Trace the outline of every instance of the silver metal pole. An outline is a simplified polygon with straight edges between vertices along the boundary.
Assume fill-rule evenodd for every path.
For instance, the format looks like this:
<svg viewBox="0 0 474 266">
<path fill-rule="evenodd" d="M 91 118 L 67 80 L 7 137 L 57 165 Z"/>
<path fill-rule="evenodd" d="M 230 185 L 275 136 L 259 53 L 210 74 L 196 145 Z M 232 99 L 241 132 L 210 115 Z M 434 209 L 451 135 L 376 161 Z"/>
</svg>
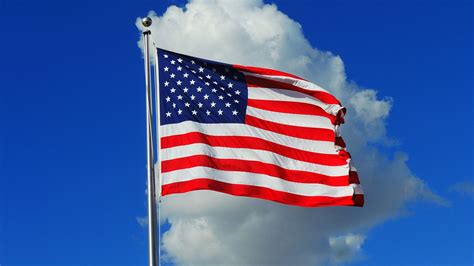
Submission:
<svg viewBox="0 0 474 266">
<path fill-rule="evenodd" d="M 147 174 L 148 182 L 148 222 L 149 252 L 149 266 L 157 266 L 156 245 L 156 222 L 155 189 L 154 167 L 153 142 L 152 108 L 151 71 L 149 53 L 149 37 L 151 32 L 148 30 L 143 32 L 145 56 L 144 54 L 146 95 L 146 115 L 147 119 L 146 123 L 147 131 L 147 164 L 148 176 Z M 151 25 L 152 21 L 148 16 L 142 20 L 143 26 L 148 27 Z"/>
<path fill-rule="evenodd" d="M 156 144 L 157 148 L 156 157 L 157 155 L 156 164 L 156 171 L 158 186 L 157 196 L 158 198 L 157 210 L 158 232 L 158 265 L 161 265 L 161 240 L 160 242 L 161 236 L 160 220 L 161 198 L 162 179 L 161 174 L 161 144 L 160 139 L 161 135 L 160 128 L 160 103 L 159 74 L 158 53 L 157 48 L 153 42 L 155 64 L 154 65 L 155 74 L 154 79 L 155 83 L 155 113 L 156 135 Z"/>
</svg>

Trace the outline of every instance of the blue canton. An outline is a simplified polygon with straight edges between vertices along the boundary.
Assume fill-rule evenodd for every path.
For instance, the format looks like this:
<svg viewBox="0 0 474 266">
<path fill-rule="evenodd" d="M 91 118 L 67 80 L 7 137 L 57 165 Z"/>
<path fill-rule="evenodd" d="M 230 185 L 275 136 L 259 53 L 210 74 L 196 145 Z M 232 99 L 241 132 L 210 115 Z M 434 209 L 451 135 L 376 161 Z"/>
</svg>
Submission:
<svg viewBox="0 0 474 266">
<path fill-rule="evenodd" d="M 188 56 L 161 49 L 158 49 L 159 74 L 160 96 L 160 121 L 161 125 L 183 122 L 184 121 L 193 121 L 203 123 L 244 123 L 248 95 L 248 91 L 243 74 L 232 67 L 231 65 Z"/>
</svg>

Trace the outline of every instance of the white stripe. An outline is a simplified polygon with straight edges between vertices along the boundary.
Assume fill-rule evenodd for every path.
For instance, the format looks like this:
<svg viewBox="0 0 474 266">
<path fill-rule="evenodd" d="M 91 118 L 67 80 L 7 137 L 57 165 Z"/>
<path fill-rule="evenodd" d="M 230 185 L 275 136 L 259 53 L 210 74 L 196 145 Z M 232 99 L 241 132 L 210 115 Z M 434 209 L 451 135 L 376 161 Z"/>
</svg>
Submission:
<svg viewBox="0 0 474 266">
<path fill-rule="evenodd" d="M 270 88 L 264 88 L 248 87 L 248 98 L 258 100 L 272 100 L 287 101 L 305 103 L 311 104 L 317 106 L 321 108 L 329 114 L 336 116 L 343 107 L 337 104 L 327 104 L 309 95 L 296 91 L 282 89 Z"/>
<path fill-rule="evenodd" d="M 182 182 L 200 178 L 206 178 L 231 184 L 248 185 L 268 188 L 273 190 L 295 194 L 303 196 L 320 196 L 337 197 L 352 196 L 356 189 L 352 186 L 331 186 L 319 184 L 298 183 L 292 182 L 278 178 L 260 174 L 241 172 L 223 171 L 205 167 L 195 167 L 169 172 L 163 174 L 163 186 L 177 182 Z"/>
<path fill-rule="evenodd" d="M 353 184 L 355 183 L 349 185 L 354 188 L 354 194 L 359 194 L 363 195 L 364 193 L 361 185 L 357 184 Z"/>
<path fill-rule="evenodd" d="M 357 172 L 357 170 L 355 166 L 351 164 L 350 165 L 350 171 Z"/>
<path fill-rule="evenodd" d="M 264 79 L 280 82 L 290 84 L 301 88 L 307 90 L 324 92 L 330 94 L 329 92 L 318 85 L 308 81 L 291 77 L 287 76 L 269 75 L 265 75 L 247 72 L 245 71 L 241 71 L 247 76 L 252 76 Z"/>
<path fill-rule="evenodd" d="M 337 146 L 335 147 L 334 142 L 326 141 L 309 140 L 292 137 L 257 128 L 243 124 L 229 124 L 231 123 L 223 124 L 208 124 L 191 121 L 185 121 L 180 123 L 164 125 L 161 126 L 161 136 L 163 137 L 175 135 L 179 135 L 192 132 L 200 132 L 207 135 L 218 136 L 245 136 L 258 138 L 289 147 L 306 151 L 324 154 L 338 154 Z"/>
<path fill-rule="evenodd" d="M 320 174 L 328 176 L 347 176 L 349 172 L 349 163 L 341 166 L 329 166 L 305 162 L 290 158 L 268 151 L 243 148 L 215 147 L 205 144 L 197 143 L 182 146 L 178 146 L 170 148 L 162 149 L 162 161 L 186 157 L 196 155 L 205 155 L 221 159 L 235 159 L 256 161 L 276 165 L 286 169 L 306 171 Z"/>
<path fill-rule="evenodd" d="M 292 114 L 286 113 L 276 112 L 265 110 L 260 109 L 247 106 L 247 114 L 264 120 L 292 126 L 307 127 L 313 128 L 328 129 L 334 131 L 335 127 L 327 117 L 311 115 L 299 114 Z"/>
</svg>

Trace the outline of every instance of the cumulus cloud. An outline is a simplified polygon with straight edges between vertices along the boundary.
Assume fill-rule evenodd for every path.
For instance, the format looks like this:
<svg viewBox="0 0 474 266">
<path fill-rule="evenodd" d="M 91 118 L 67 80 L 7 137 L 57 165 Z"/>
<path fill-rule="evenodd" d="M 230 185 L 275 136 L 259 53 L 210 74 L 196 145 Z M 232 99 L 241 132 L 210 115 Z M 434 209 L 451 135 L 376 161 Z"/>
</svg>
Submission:
<svg viewBox="0 0 474 266">
<path fill-rule="evenodd" d="M 184 7 L 171 6 L 161 15 L 150 12 L 153 22 L 151 28 L 153 41 L 162 48 L 218 61 L 273 68 L 296 74 L 321 85 L 337 96 L 348 109 L 347 123 L 341 128 L 359 172 L 366 195 L 366 206 L 362 208 L 341 207 L 308 209 L 283 205 L 255 199 L 236 197 L 209 191 L 200 191 L 163 197 L 161 222 L 169 221 L 171 227 L 163 236 L 162 247 L 168 260 L 180 265 L 224 264 L 262 265 L 315 265 L 331 262 L 346 262 L 358 257 L 368 231 L 373 227 L 399 214 L 408 200 L 421 199 L 443 204 L 443 199 L 431 192 L 424 182 L 412 173 L 406 163 L 408 157 L 404 153 L 386 154 L 378 149 L 373 143 L 387 143 L 386 121 L 393 103 L 392 99 L 378 97 L 376 90 L 363 88 L 347 79 L 342 59 L 336 55 L 313 47 L 304 36 L 301 25 L 287 16 L 274 5 L 266 4 L 259 0 L 192 0 Z M 137 18 L 137 27 L 141 28 L 140 22 Z"/>
<path fill-rule="evenodd" d="M 357 235 L 349 234 L 345 236 L 333 237 L 329 237 L 329 242 L 331 249 L 331 258 L 334 262 L 338 263 L 347 261 L 353 259 L 358 256 L 362 245 L 366 237 L 362 235 Z"/>
</svg>

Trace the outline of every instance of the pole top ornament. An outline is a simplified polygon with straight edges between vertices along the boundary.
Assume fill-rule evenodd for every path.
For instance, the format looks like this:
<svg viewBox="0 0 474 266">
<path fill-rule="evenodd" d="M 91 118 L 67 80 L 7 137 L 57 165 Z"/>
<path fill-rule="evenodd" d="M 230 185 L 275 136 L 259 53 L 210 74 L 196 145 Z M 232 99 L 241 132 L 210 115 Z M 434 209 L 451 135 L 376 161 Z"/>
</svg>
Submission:
<svg viewBox="0 0 474 266">
<path fill-rule="evenodd" d="M 146 17 L 142 19 L 142 24 L 144 27 L 148 27 L 151 26 L 152 23 L 152 19 L 150 17 Z"/>
</svg>

